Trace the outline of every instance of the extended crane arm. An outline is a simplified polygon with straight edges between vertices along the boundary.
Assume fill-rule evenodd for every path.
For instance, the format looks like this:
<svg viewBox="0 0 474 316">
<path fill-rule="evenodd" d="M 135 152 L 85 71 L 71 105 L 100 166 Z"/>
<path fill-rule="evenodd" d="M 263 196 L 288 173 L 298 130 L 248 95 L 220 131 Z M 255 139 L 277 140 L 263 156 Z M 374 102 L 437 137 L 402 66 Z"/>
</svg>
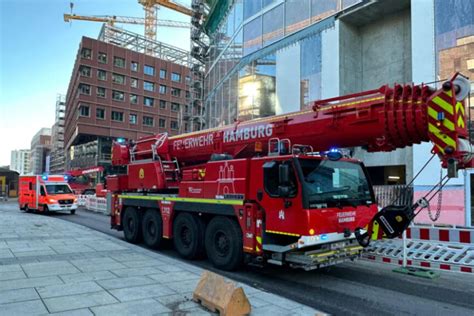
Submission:
<svg viewBox="0 0 474 316">
<path fill-rule="evenodd" d="M 146 7 L 150 7 L 156 5 L 160 5 L 164 7 L 168 8 L 186 15 L 191 16 L 193 13 L 192 9 L 185 6 L 174 1 L 166 0 L 138 0 L 139 3 Z"/>
<path fill-rule="evenodd" d="M 69 22 L 72 20 L 77 20 L 97 22 L 107 23 L 113 26 L 115 23 L 134 24 L 141 25 L 145 25 L 146 21 L 145 18 L 134 17 L 120 16 L 110 16 L 106 15 L 94 16 L 90 16 L 70 14 L 64 14 L 64 21 Z M 190 28 L 190 23 L 186 22 L 159 19 L 157 22 L 157 25 L 166 27 L 185 28 Z"/>
</svg>

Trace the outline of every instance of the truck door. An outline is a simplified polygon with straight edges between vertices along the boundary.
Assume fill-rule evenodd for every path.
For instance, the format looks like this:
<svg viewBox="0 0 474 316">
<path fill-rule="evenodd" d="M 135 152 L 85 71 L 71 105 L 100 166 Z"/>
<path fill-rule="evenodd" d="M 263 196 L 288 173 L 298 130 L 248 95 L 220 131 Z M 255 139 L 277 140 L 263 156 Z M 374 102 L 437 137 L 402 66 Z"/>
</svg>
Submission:
<svg viewBox="0 0 474 316">
<path fill-rule="evenodd" d="M 296 223 L 298 214 L 295 207 L 301 204 L 297 200 L 298 186 L 292 160 L 286 161 L 271 161 L 267 162 L 263 165 L 264 187 L 265 190 L 263 202 L 266 210 L 266 225 L 265 229 L 267 232 L 284 233 L 291 233 L 293 229 L 291 223 Z"/>
</svg>

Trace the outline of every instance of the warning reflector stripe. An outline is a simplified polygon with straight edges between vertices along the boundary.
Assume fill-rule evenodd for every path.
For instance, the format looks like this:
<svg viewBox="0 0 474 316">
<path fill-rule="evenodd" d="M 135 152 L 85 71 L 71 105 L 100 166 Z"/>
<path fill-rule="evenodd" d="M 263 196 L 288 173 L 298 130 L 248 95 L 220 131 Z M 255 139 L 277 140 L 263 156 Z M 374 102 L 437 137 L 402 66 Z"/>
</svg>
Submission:
<svg viewBox="0 0 474 316">
<path fill-rule="evenodd" d="M 436 136 L 437 138 L 445 144 L 451 146 L 455 149 L 456 149 L 456 142 L 450 137 L 444 134 L 435 126 L 431 123 L 428 123 L 428 126 L 429 132 Z"/>
<path fill-rule="evenodd" d="M 440 122 L 448 129 L 451 131 L 453 131 L 455 130 L 455 126 L 453 122 L 447 119 L 443 119 L 442 121 L 439 121 Z M 428 107 L 428 112 L 429 116 L 438 121 L 438 113 L 434 109 L 430 107 L 429 109 Z"/>
<path fill-rule="evenodd" d="M 433 102 L 442 108 L 447 112 L 452 115 L 454 114 L 453 107 L 453 105 L 447 102 L 440 97 L 438 96 L 432 99 Z"/>
</svg>

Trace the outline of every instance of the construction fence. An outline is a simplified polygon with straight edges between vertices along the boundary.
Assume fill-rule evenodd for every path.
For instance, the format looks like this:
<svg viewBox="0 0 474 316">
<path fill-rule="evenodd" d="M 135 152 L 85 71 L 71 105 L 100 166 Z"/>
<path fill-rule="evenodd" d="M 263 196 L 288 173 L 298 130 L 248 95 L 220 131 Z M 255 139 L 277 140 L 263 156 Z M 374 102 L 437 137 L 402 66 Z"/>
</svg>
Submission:
<svg viewBox="0 0 474 316">
<path fill-rule="evenodd" d="M 107 199 L 104 197 L 97 197 L 94 195 L 79 195 L 77 196 L 78 200 L 78 205 L 84 207 L 88 210 L 109 215 L 110 215 L 107 209 Z"/>
</svg>

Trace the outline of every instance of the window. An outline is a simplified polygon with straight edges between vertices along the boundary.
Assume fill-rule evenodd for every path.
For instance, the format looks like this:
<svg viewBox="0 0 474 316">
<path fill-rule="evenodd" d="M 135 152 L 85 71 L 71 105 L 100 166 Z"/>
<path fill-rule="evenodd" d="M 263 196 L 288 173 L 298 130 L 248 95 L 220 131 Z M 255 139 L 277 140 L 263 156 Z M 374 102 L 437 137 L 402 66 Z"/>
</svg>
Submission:
<svg viewBox="0 0 474 316">
<path fill-rule="evenodd" d="M 129 117 L 129 123 L 132 124 L 137 124 L 137 114 L 130 114 Z"/>
<path fill-rule="evenodd" d="M 99 52 L 98 55 L 98 61 L 99 63 L 103 63 L 106 64 L 107 62 L 107 54 L 102 52 Z"/>
<path fill-rule="evenodd" d="M 160 78 L 162 79 L 166 79 L 166 75 L 167 71 L 165 69 L 161 69 L 160 72 Z"/>
<path fill-rule="evenodd" d="M 167 87 L 164 85 L 160 85 L 159 88 L 159 93 L 162 94 L 166 94 Z"/>
<path fill-rule="evenodd" d="M 105 118 L 105 109 L 103 108 L 96 108 L 96 118 L 99 119 L 104 120 Z"/>
<path fill-rule="evenodd" d="M 81 104 L 79 107 L 79 115 L 82 116 L 89 117 L 90 110 L 89 105 Z"/>
<path fill-rule="evenodd" d="M 180 108 L 180 104 L 176 103 L 171 103 L 171 111 L 173 111 L 178 112 Z"/>
<path fill-rule="evenodd" d="M 166 109 L 166 101 L 164 100 L 160 100 L 160 109 Z"/>
<path fill-rule="evenodd" d="M 136 78 L 130 78 L 131 81 L 130 82 L 132 88 L 138 88 L 138 79 Z"/>
<path fill-rule="evenodd" d="M 92 57 L 92 53 L 91 49 L 87 48 L 82 48 L 81 51 L 81 58 L 87 59 L 91 59 Z"/>
<path fill-rule="evenodd" d="M 112 110 L 111 119 L 114 121 L 118 121 L 122 122 L 123 120 L 123 112 L 113 111 Z"/>
<path fill-rule="evenodd" d="M 166 119 L 164 119 L 160 118 L 159 121 L 159 127 L 162 128 L 166 128 Z"/>
<path fill-rule="evenodd" d="M 118 67 L 125 68 L 125 60 L 124 58 L 116 57 L 114 55 L 114 65 Z"/>
<path fill-rule="evenodd" d="M 144 81 L 143 84 L 143 86 L 144 90 L 151 91 L 153 92 L 154 90 L 154 83 L 148 81 Z"/>
<path fill-rule="evenodd" d="M 181 89 L 175 88 L 171 88 L 171 95 L 178 97 L 182 96 L 181 95 Z"/>
<path fill-rule="evenodd" d="M 191 93 L 187 90 L 185 90 L 185 97 L 187 98 L 191 98 Z"/>
<path fill-rule="evenodd" d="M 170 128 L 173 130 L 178 130 L 178 122 L 176 121 L 171 121 L 170 124 Z"/>
<path fill-rule="evenodd" d="M 104 82 L 107 78 L 107 74 L 106 71 L 98 69 L 97 72 L 97 76 L 98 80 L 103 80 Z"/>
<path fill-rule="evenodd" d="M 191 79 L 191 77 L 187 75 L 185 78 L 185 82 L 188 83 L 190 83 Z"/>
<path fill-rule="evenodd" d="M 120 91 L 113 90 L 112 93 L 112 99 L 119 101 L 124 101 L 124 93 Z"/>
<path fill-rule="evenodd" d="M 138 102 L 138 96 L 134 94 L 130 94 L 130 103 L 133 104 L 137 104 Z"/>
<path fill-rule="evenodd" d="M 119 74 L 113 73 L 112 77 L 112 81 L 115 83 L 120 84 L 125 84 L 125 76 Z"/>
<path fill-rule="evenodd" d="M 173 72 L 171 75 L 171 80 L 175 82 L 180 82 L 181 80 L 181 74 L 175 73 Z"/>
<path fill-rule="evenodd" d="M 153 66 L 145 65 L 144 68 L 144 73 L 147 75 L 154 76 L 155 72 L 155 70 Z"/>
<path fill-rule="evenodd" d="M 106 88 L 102 87 L 97 87 L 96 93 L 97 95 L 97 97 L 106 98 Z"/>
<path fill-rule="evenodd" d="M 87 77 L 91 77 L 91 69 L 90 67 L 81 65 L 79 69 L 81 76 Z"/>
<path fill-rule="evenodd" d="M 153 117 L 145 116 L 143 116 L 143 125 L 146 126 L 154 126 L 154 121 Z"/>
<path fill-rule="evenodd" d="M 91 93 L 90 89 L 90 85 L 84 84 L 80 83 L 82 84 L 79 84 L 79 91 L 81 94 L 90 95 Z"/>
<path fill-rule="evenodd" d="M 139 62 L 132 61 L 130 66 L 131 70 L 135 72 L 138 71 L 139 64 L 137 63 Z"/>
<path fill-rule="evenodd" d="M 152 107 L 154 104 L 154 99 L 149 97 L 144 97 L 143 99 L 143 103 L 144 105 Z"/>
</svg>

